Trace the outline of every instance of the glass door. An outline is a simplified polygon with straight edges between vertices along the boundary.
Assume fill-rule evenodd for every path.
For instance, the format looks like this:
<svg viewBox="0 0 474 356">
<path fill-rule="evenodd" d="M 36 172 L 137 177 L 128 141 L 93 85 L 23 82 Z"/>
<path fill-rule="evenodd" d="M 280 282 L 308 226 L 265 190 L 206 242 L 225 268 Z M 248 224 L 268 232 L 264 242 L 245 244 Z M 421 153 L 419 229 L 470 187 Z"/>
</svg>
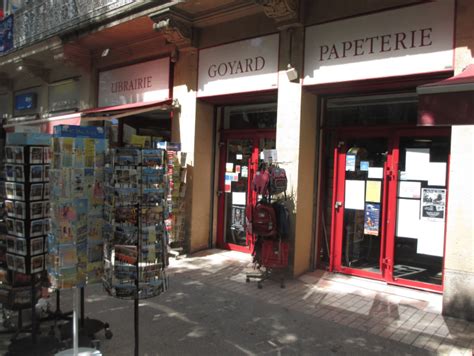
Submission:
<svg viewBox="0 0 474 356">
<path fill-rule="evenodd" d="M 385 255 L 385 227 L 383 223 L 386 213 L 387 169 L 390 158 L 389 140 L 385 137 L 344 137 L 339 143 L 337 150 L 338 159 L 336 190 L 334 205 L 335 221 L 335 258 L 334 265 L 336 270 L 347 273 L 376 278 L 382 278 L 386 262 Z"/>
<path fill-rule="evenodd" d="M 390 283 L 442 292 L 443 274 L 444 246 L 447 211 L 449 156 L 450 145 L 449 130 L 421 129 L 382 131 L 378 133 L 363 132 L 340 135 L 335 152 L 335 162 L 333 204 L 333 217 L 331 235 L 331 268 L 340 272 L 371 278 L 384 280 Z"/>
<path fill-rule="evenodd" d="M 255 205 L 258 197 L 251 187 L 251 183 L 258 166 L 261 154 L 264 149 L 275 149 L 275 131 L 267 131 L 249 133 L 239 132 L 223 134 L 224 139 L 221 145 L 219 179 L 219 193 L 218 230 L 217 243 L 219 247 L 250 253 L 253 249 L 253 236 L 246 231 L 245 217 L 248 207 Z"/>
<path fill-rule="evenodd" d="M 393 183 L 393 205 L 396 206 L 388 220 L 395 222 L 391 229 L 389 246 L 393 246 L 393 250 L 388 252 L 393 256 L 394 264 L 390 280 L 395 283 L 409 286 L 442 291 L 445 231 L 447 210 L 447 196 L 450 143 L 450 138 L 441 131 L 426 130 L 428 131 L 400 132 L 397 137 L 398 147 L 394 151 L 394 158 L 397 163 L 396 178 Z"/>
</svg>

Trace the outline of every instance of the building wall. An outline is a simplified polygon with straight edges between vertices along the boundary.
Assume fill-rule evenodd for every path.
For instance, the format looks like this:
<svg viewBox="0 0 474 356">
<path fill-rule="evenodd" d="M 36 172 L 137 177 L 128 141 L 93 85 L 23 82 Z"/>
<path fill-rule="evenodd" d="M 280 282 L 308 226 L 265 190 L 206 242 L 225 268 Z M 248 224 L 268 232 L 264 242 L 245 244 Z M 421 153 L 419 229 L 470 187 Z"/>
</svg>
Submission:
<svg viewBox="0 0 474 356">
<path fill-rule="evenodd" d="M 474 211 L 474 169 L 472 163 L 474 159 L 474 125 L 469 126 L 452 126 L 450 171 L 446 241 L 445 254 L 444 279 L 443 314 L 467 319 L 474 320 L 474 225 L 473 221 Z M 474 63 L 473 56 L 474 52 L 474 24 L 472 20 L 474 16 L 474 2 L 467 0 L 457 0 L 457 7 L 455 69 L 455 74 L 460 73 L 469 64 Z M 469 119 L 474 122 L 474 117 Z"/>
</svg>

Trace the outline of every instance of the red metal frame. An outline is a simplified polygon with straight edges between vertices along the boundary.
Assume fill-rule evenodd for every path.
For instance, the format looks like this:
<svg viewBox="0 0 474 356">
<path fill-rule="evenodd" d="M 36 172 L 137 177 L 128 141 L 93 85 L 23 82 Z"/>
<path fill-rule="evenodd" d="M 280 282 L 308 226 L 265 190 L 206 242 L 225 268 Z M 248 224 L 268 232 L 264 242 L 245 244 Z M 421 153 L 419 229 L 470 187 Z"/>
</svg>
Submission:
<svg viewBox="0 0 474 356">
<path fill-rule="evenodd" d="M 336 201 L 344 202 L 345 170 L 345 150 L 335 144 L 334 159 L 334 171 L 332 211 L 330 265 L 328 269 L 352 275 L 386 281 L 387 283 L 438 292 L 442 292 L 444 283 L 444 272 L 442 285 L 437 285 L 400 278 L 394 278 L 393 273 L 396 220 L 399 150 L 399 142 L 401 137 L 417 137 L 450 136 L 450 128 L 415 128 L 401 127 L 397 128 L 346 128 L 338 130 L 337 141 L 352 138 L 358 138 L 383 137 L 387 138 L 388 150 L 387 158 L 384 168 L 383 193 L 382 200 L 381 232 L 380 273 L 369 272 L 348 267 L 342 266 L 342 249 L 344 208 L 335 209 Z M 448 171 L 447 184 L 449 184 L 449 158 L 447 166 Z M 448 209 L 446 208 L 446 227 Z"/>
<path fill-rule="evenodd" d="M 247 233 L 247 240 L 248 246 L 243 246 L 225 242 L 224 240 L 225 228 L 224 224 L 225 220 L 225 195 L 224 190 L 225 178 L 224 180 L 225 171 L 227 144 L 228 140 L 237 139 L 247 139 L 253 141 L 253 148 L 250 161 L 248 165 L 247 204 L 256 205 L 257 195 L 251 188 L 251 182 L 258 167 L 259 149 L 259 139 L 276 139 L 276 131 L 272 129 L 270 130 L 265 130 L 221 130 L 221 142 L 224 143 L 220 146 L 219 159 L 219 168 L 218 191 L 222 192 L 218 198 L 217 235 L 217 247 L 247 253 L 253 252 L 253 236 Z"/>
</svg>

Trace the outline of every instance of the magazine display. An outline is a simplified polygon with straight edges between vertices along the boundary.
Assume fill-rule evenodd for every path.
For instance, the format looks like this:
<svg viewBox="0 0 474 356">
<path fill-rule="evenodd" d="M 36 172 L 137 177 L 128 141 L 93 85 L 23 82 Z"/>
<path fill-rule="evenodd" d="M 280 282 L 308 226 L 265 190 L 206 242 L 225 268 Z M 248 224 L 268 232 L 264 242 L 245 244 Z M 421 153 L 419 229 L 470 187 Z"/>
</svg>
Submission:
<svg viewBox="0 0 474 356">
<path fill-rule="evenodd" d="M 165 151 L 160 149 L 119 148 L 111 151 L 107 159 L 108 163 L 105 170 L 105 203 L 104 214 L 106 223 L 104 229 L 105 248 L 104 253 L 105 266 L 104 277 L 104 288 L 113 296 L 126 299 L 141 299 L 148 298 L 158 295 L 166 290 L 166 281 L 165 268 L 167 264 L 166 251 L 166 231 L 164 222 L 168 215 L 166 206 L 167 178 L 165 171 Z"/>
<path fill-rule="evenodd" d="M 52 221 L 52 233 L 48 237 L 48 270 L 53 288 L 60 289 L 67 289 L 75 287 L 82 287 L 87 284 L 101 282 L 103 273 L 103 242 L 102 231 L 103 227 L 104 177 L 104 159 L 107 146 L 107 142 L 102 128 L 89 126 L 71 126 L 61 125 L 55 127 L 52 149 L 52 162 L 49 174 L 51 184 L 49 193 L 51 197 Z"/>
</svg>

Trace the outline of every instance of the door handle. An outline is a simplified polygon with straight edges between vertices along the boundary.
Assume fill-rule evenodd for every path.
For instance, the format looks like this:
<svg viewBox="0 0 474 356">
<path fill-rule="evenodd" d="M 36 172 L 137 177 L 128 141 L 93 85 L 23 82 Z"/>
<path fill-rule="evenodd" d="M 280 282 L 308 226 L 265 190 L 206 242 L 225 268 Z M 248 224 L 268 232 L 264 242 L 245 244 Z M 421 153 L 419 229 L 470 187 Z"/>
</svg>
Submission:
<svg viewBox="0 0 474 356">
<path fill-rule="evenodd" d="M 342 207 L 342 202 L 340 201 L 336 201 L 335 206 L 336 209 L 340 209 L 338 208 Z"/>
<path fill-rule="evenodd" d="M 217 192 L 217 196 L 220 197 L 224 192 L 220 190 L 218 191 Z"/>
</svg>

